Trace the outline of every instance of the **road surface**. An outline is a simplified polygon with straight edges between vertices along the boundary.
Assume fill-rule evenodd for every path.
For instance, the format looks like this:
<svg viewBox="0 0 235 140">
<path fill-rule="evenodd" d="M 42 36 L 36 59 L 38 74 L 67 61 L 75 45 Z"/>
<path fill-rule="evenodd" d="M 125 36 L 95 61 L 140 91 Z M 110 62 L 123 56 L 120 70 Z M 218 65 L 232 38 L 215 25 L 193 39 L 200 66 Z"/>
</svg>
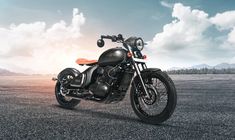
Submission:
<svg viewBox="0 0 235 140">
<path fill-rule="evenodd" d="M 82 101 L 74 110 L 67 110 L 58 106 L 54 96 L 54 83 L 49 76 L 4 76 L 0 77 L 0 139 L 107 139 L 131 139 L 135 140 L 140 139 L 180 139 L 235 139 L 235 75 L 170 75 L 175 83 L 178 94 L 178 100 L 177 107 L 172 117 L 167 121 L 161 125 L 150 125 L 141 122 L 134 113 L 131 107 L 129 99 L 129 94 L 125 97 L 124 101 L 117 104 L 109 104 L 109 105 L 92 102 Z"/>
</svg>

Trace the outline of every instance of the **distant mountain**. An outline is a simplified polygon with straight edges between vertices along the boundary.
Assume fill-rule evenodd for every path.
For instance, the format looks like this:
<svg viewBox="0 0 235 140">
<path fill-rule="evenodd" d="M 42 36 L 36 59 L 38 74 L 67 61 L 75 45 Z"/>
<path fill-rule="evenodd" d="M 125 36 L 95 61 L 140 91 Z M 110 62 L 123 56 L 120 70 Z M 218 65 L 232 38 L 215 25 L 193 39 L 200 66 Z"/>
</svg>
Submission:
<svg viewBox="0 0 235 140">
<path fill-rule="evenodd" d="M 26 74 L 12 72 L 8 70 L 0 68 L 0 75 L 3 76 L 11 76 L 20 75 L 24 75 Z"/>
<path fill-rule="evenodd" d="M 211 66 L 207 64 L 201 64 L 192 66 L 187 68 L 183 68 L 175 67 L 169 69 L 169 70 L 173 70 L 188 69 L 201 69 L 205 68 L 210 69 L 226 69 L 231 68 L 235 69 L 235 64 L 223 63 L 221 63 L 214 66 Z"/>
<path fill-rule="evenodd" d="M 173 67 L 167 70 L 179 70 L 184 68 L 178 67 Z"/>
<path fill-rule="evenodd" d="M 207 69 L 214 68 L 212 66 L 205 64 L 201 64 L 199 65 L 195 65 L 191 67 L 187 68 L 188 69 L 196 69 L 209 68 Z"/>
<path fill-rule="evenodd" d="M 235 68 L 235 64 L 234 64 L 223 63 L 219 64 L 213 67 L 216 69 L 222 69 Z"/>
</svg>

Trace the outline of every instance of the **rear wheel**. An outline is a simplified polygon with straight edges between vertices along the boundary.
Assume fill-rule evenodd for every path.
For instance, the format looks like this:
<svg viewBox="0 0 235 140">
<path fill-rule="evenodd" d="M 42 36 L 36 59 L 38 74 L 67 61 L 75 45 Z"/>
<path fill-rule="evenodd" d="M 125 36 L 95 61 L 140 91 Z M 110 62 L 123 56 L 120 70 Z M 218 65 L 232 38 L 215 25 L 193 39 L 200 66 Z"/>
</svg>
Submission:
<svg viewBox="0 0 235 140">
<path fill-rule="evenodd" d="M 149 98 L 145 95 L 139 79 L 140 78 L 136 77 L 135 78 L 133 82 L 130 95 L 131 103 L 132 107 L 134 111 L 140 119 L 147 123 L 154 124 L 159 124 L 165 121 L 170 118 L 170 117 L 174 111 L 176 105 L 177 99 L 176 90 L 174 84 L 170 78 L 167 74 L 159 70 L 160 71 L 151 71 L 145 72 L 141 74 L 146 88 L 148 92 L 149 96 Z"/>
<path fill-rule="evenodd" d="M 63 88 L 61 86 L 60 82 L 57 82 L 55 88 L 55 95 L 58 103 L 64 108 L 71 109 L 73 108 L 80 103 L 80 100 L 73 99 L 70 97 L 65 96 L 65 90 L 63 90 Z M 69 92 L 71 91 L 66 91 Z"/>
</svg>

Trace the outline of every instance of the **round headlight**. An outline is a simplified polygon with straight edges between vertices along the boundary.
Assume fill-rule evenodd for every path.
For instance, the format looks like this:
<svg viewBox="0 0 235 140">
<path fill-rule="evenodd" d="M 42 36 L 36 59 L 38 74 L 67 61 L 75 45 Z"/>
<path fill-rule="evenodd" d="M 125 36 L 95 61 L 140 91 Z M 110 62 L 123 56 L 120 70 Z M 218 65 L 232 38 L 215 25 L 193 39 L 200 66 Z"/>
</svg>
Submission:
<svg viewBox="0 0 235 140">
<path fill-rule="evenodd" d="M 140 51 L 143 50 L 144 46 L 144 42 L 141 38 L 137 38 L 139 39 L 136 39 L 135 44 L 136 48 Z"/>
</svg>

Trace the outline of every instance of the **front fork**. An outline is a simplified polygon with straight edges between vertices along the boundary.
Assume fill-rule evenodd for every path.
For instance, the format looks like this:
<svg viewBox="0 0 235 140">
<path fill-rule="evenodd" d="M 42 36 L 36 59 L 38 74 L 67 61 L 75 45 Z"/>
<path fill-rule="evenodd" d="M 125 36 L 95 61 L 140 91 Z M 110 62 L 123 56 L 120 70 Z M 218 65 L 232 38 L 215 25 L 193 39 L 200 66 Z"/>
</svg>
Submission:
<svg viewBox="0 0 235 140">
<path fill-rule="evenodd" d="M 133 60 L 133 64 L 136 71 L 138 77 L 140 81 L 142 87 L 144 91 L 144 96 L 146 96 L 149 100 L 150 98 L 150 96 L 145 85 L 142 77 L 141 74 L 140 70 L 136 62 Z M 146 67 L 147 66 L 145 64 L 142 64 L 143 68 L 143 70 L 145 66 Z M 144 65 L 145 65 L 144 67 L 143 65 Z"/>
<path fill-rule="evenodd" d="M 136 61 L 135 62 L 136 57 L 135 59 L 132 51 L 132 50 L 130 46 L 124 43 L 123 46 L 124 44 L 125 48 L 127 48 L 129 53 L 131 53 L 131 55 L 132 63 L 136 71 L 138 77 L 139 77 L 141 84 L 142 87 L 144 91 L 144 95 L 149 99 L 150 99 L 150 96 L 147 90 L 142 77 L 141 74 L 141 73 Z M 145 64 L 145 63 L 140 62 L 142 63 L 142 67 L 143 69 L 147 68 Z M 141 61 L 141 59 L 138 60 Z"/>
</svg>

